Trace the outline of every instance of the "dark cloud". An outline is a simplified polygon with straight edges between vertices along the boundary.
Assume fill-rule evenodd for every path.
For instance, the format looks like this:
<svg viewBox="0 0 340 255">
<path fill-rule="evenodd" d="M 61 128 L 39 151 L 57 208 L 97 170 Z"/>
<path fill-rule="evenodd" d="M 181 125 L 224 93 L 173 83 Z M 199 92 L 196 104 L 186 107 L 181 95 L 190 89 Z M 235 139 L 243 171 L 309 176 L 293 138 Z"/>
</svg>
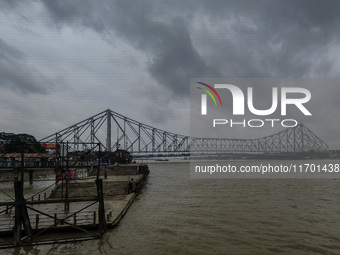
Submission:
<svg viewBox="0 0 340 255">
<path fill-rule="evenodd" d="M 157 3 L 153 1 L 140 1 L 132 4 L 126 1 L 110 1 L 99 4 L 88 1 L 74 1 L 70 2 L 48 1 L 44 2 L 52 18 L 56 24 L 70 23 L 89 27 L 100 33 L 112 33 L 117 34 L 127 39 L 129 43 L 138 49 L 145 51 L 149 57 L 149 71 L 158 83 L 164 85 L 179 96 L 188 96 L 188 83 L 190 78 L 199 76 L 214 77 L 218 76 L 247 77 L 283 77 L 328 76 L 332 65 L 327 55 L 327 50 L 329 45 L 338 41 L 339 34 L 335 33 L 339 24 L 339 16 L 336 8 L 340 3 L 335 1 L 248 1 L 176 1 Z M 190 30 L 194 18 L 200 20 L 199 16 L 210 21 L 210 26 L 200 28 L 199 38 L 195 37 L 195 48 Z M 224 26 L 226 22 L 230 24 L 228 31 Z M 212 34 L 215 29 L 219 29 L 219 34 Z"/>
<path fill-rule="evenodd" d="M 18 5 L 20 3 L 17 1 L 5 0 L 1 0 L 0 3 L 0 7 L 3 8 L 12 8 Z"/>
<path fill-rule="evenodd" d="M 48 77 L 42 72 L 37 68 L 30 64 L 26 62 L 24 55 L 21 51 L 10 45 L 1 39 L 0 40 L 0 87 L 10 89 L 22 93 L 31 93 L 46 94 L 54 90 L 54 86 L 56 85 L 56 80 Z"/>
<path fill-rule="evenodd" d="M 95 2 L 87 0 L 65 1 L 50 1 L 46 0 L 48 1 L 43 1 L 55 25 L 59 26 L 64 24 L 68 24 L 89 27 L 93 28 L 95 31 L 102 32 L 104 29 L 103 17 L 102 15 L 105 11 L 105 7 Z"/>
<path fill-rule="evenodd" d="M 147 1 L 132 4 L 125 1 L 110 2 L 100 5 L 95 5 L 90 2 L 72 3 L 63 3 L 52 1 L 45 1 L 46 6 L 54 21 L 58 24 L 68 23 L 79 24 L 89 27 L 100 33 L 112 33 L 117 34 L 124 38 L 132 45 L 138 49 L 144 51 L 150 59 L 148 63 L 150 73 L 159 84 L 163 85 L 178 96 L 187 96 L 189 92 L 188 84 L 191 77 L 201 75 L 214 76 L 219 75 L 217 71 L 207 65 L 201 55 L 194 47 L 188 29 L 188 24 L 183 18 L 175 16 L 164 20 L 159 20 L 153 15 L 159 11 L 165 12 L 167 8 L 159 10 Z"/>
<path fill-rule="evenodd" d="M 122 1 L 101 1 L 100 3 L 88 0 L 60 1 L 34 1 L 39 7 L 40 22 L 53 27 L 57 33 L 92 30 L 90 34 L 104 38 L 115 51 L 133 49 L 137 50 L 128 56 L 130 64 L 135 57 L 136 66 L 149 74 L 140 80 L 145 94 L 139 93 L 135 97 L 143 97 L 145 101 L 139 110 L 146 111 L 152 121 L 159 123 L 174 115 L 176 104 L 189 98 L 189 78 L 200 77 L 231 77 L 260 78 L 264 77 L 277 78 L 331 78 L 337 75 L 339 41 L 340 1 L 280 0 L 217 0 L 213 1 L 193 0 L 154 1 L 148 0 L 132 2 Z M 12 87 L 17 90 L 47 93 L 49 88 L 41 84 L 48 83 L 49 77 L 43 74 L 37 66 L 29 65 L 22 53 L 2 41 L 1 46 L 0 64 L 1 86 Z M 331 84 L 327 87 L 306 85 L 311 90 L 312 98 L 308 108 L 313 114 L 313 118 L 302 120 L 320 126 L 314 130 L 326 130 L 322 125 L 330 115 L 337 116 L 339 90 Z M 271 88 L 285 86 L 277 83 L 271 82 L 254 85 L 254 102 L 259 109 L 267 109 L 270 105 Z M 131 65 L 123 64 L 115 67 L 121 81 L 138 75 L 130 72 Z M 2 6 L 14 13 L 17 5 L 9 1 L 2 1 Z M 236 84 L 245 91 L 250 84 Z M 299 111 L 291 113 L 291 117 L 300 118 Z M 124 83 L 125 86 L 135 90 L 137 86 Z M 327 129 L 333 132 L 337 126 L 333 120 L 332 128 Z M 62 46 L 61 50 L 65 55 L 69 49 Z M 148 85 L 150 75 L 156 82 Z M 88 65 L 75 61 L 74 66 Z M 149 93 L 153 88 L 155 92 L 161 91 L 163 93 Z M 279 117 L 280 113 L 275 113 L 272 117 Z M 91 41 L 87 46 L 91 51 Z M 145 60 L 145 65 L 140 63 Z M 138 82 L 138 77 L 133 80 Z"/>
<path fill-rule="evenodd" d="M 188 84 L 190 77 L 194 77 L 198 75 L 205 76 L 216 76 L 219 74 L 208 66 L 198 52 L 193 46 L 190 36 L 183 23 L 184 22 L 175 21 L 170 30 L 170 34 L 164 40 L 164 44 L 168 45 L 159 53 L 161 54 L 155 56 L 149 66 L 149 70 L 153 77 L 160 83 L 173 90 L 176 95 L 188 95 L 188 91 L 189 87 Z"/>
<path fill-rule="evenodd" d="M 330 68 L 333 64 L 328 55 L 329 46 L 339 41 L 339 35 L 336 31 L 340 21 L 338 11 L 340 3 L 333 1 L 237 1 L 218 1 L 213 4 L 204 4 L 203 11 L 211 17 L 210 26 L 204 32 L 208 38 L 211 38 L 210 47 L 217 49 L 208 57 L 218 64 L 217 68 L 227 76 L 240 77 L 323 77 L 330 75 Z M 222 20 L 227 20 L 232 24 L 228 31 L 222 28 L 226 25 L 219 26 Z M 209 29 L 213 27 L 220 27 L 221 35 L 214 35 Z"/>
<path fill-rule="evenodd" d="M 0 55 L 1 59 L 10 60 L 11 58 L 22 59 L 23 59 L 24 55 L 21 51 L 12 46 L 8 44 L 0 38 Z"/>
</svg>

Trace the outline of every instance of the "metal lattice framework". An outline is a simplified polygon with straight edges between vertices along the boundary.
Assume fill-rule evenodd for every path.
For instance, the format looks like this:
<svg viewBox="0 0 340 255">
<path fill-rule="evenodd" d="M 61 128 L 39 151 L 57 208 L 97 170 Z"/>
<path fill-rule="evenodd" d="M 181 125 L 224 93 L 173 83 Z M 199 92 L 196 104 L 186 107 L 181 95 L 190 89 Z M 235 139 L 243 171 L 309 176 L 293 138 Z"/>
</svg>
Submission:
<svg viewBox="0 0 340 255">
<path fill-rule="evenodd" d="M 328 150 L 328 145 L 315 135 L 315 134 L 302 124 L 300 124 L 295 127 L 286 129 L 282 131 L 272 135 L 256 139 L 222 139 L 194 138 L 190 144 L 190 151 L 192 152 L 221 153 L 294 153 L 315 151 L 318 152 Z"/>
<path fill-rule="evenodd" d="M 134 120 L 108 109 L 100 113 L 60 131 L 41 140 L 41 142 L 52 143 L 57 143 L 69 141 L 73 143 L 76 148 L 73 150 L 83 150 L 80 146 L 87 147 L 86 143 L 100 143 L 106 151 L 114 151 L 118 149 L 123 149 L 135 154 L 145 154 L 166 153 L 170 154 L 188 152 L 189 144 L 189 137 L 158 129 Z"/>
<path fill-rule="evenodd" d="M 74 150 L 84 150 L 88 143 L 93 144 L 100 143 L 106 151 L 114 151 L 118 149 L 124 149 L 135 155 L 145 155 L 195 153 L 209 153 L 213 154 L 236 153 L 291 153 L 315 151 L 324 151 L 328 150 L 328 145 L 302 124 L 292 128 L 288 128 L 275 134 L 261 138 L 255 139 L 230 139 L 198 138 L 177 134 L 156 128 L 139 122 L 124 116 L 109 109 L 40 140 L 42 142 L 53 143 L 57 143 L 69 141 L 74 145 Z"/>
</svg>

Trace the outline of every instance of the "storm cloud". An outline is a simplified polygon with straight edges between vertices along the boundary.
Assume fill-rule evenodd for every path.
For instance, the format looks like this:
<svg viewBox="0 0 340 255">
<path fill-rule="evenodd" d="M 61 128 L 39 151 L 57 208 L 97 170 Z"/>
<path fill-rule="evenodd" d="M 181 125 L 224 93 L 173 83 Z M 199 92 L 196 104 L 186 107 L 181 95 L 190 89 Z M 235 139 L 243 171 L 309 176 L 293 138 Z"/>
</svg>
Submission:
<svg viewBox="0 0 340 255">
<path fill-rule="evenodd" d="M 49 95 L 53 87 L 57 89 L 63 84 L 71 93 L 53 92 L 59 109 L 65 113 L 70 107 L 80 119 L 87 117 L 91 106 L 94 114 L 112 106 L 133 118 L 143 116 L 147 119 L 143 121 L 166 130 L 170 126 L 172 132 L 189 132 L 188 116 L 177 116 L 189 109 L 189 86 L 191 78 L 209 77 L 248 78 L 337 78 L 340 66 L 340 35 L 338 28 L 340 24 L 340 1 L 277 1 L 225 0 L 213 1 L 153 1 L 149 0 L 132 2 L 124 1 L 41 1 L 26 3 L 1 2 L 3 18 L 11 23 L 0 40 L 0 86 L 17 92 Z M 303 120 L 335 146 L 340 147 L 340 140 L 331 138 L 337 133 L 338 121 L 334 118 L 338 115 L 340 90 L 333 84 L 326 86 L 314 82 L 308 88 L 313 95 L 309 106 L 314 118 Z M 270 88 L 278 84 L 264 84 L 254 89 L 257 107 L 267 107 L 266 101 L 260 99 L 270 95 Z M 31 30 L 41 37 L 40 41 L 25 33 L 19 32 Z M 43 43 L 49 47 L 38 49 Z M 137 105 L 138 111 L 129 109 Z M 72 124 L 71 116 L 68 123 Z"/>
<path fill-rule="evenodd" d="M 121 36 L 134 47 L 146 53 L 148 57 L 148 71 L 157 82 L 166 87 L 178 96 L 188 95 L 188 82 L 191 77 L 218 77 L 222 76 L 233 77 L 318 77 L 334 76 L 333 61 L 328 50 L 339 42 L 339 34 L 335 32 L 339 24 L 339 18 L 338 11 L 339 3 L 335 1 L 201 1 L 169 1 L 165 2 L 141 1 L 132 4 L 125 1 L 105 1 L 99 4 L 88 1 L 73 1 L 69 2 L 51 1 L 43 1 L 52 20 L 58 25 L 64 24 L 88 27 L 103 35 L 113 37 L 117 35 Z"/>
<path fill-rule="evenodd" d="M 53 90 L 53 87 L 55 87 L 55 81 L 51 78 L 46 76 L 46 75 L 33 65 L 29 64 L 25 58 L 24 54 L 19 50 L 12 46 L 8 44 L 0 38 L 0 86 L 9 89 L 22 93 L 31 93 L 46 94 Z"/>
<path fill-rule="evenodd" d="M 220 73 L 207 65 L 204 59 L 195 48 L 188 30 L 188 21 L 183 17 L 175 15 L 166 17 L 167 15 L 166 10 L 171 6 L 159 6 L 154 2 L 147 1 L 137 2 L 132 4 L 125 1 L 117 1 L 113 2 L 109 1 L 102 5 L 94 4 L 90 1 L 85 3 L 82 1 L 70 3 L 62 3 L 58 1 L 45 1 L 46 7 L 50 13 L 52 20 L 59 26 L 65 24 L 89 27 L 101 34 L 111 36 L 111 40 L 114 41 L 113 37 L 117 34 L 126 39 L 128 43 L 139 50 L 144 51 L 148 57 L 148 71 L 157 82 L 170 90 L 177 96 L 188 96 L 189 88 L 187 85 L 190 77 L 199 76 L 215 76 Z M 161 15 L 157 17 L 153 16 L 160 11 Z M 161 16 L 165 14 L 165 19 Z"/>
</svg>

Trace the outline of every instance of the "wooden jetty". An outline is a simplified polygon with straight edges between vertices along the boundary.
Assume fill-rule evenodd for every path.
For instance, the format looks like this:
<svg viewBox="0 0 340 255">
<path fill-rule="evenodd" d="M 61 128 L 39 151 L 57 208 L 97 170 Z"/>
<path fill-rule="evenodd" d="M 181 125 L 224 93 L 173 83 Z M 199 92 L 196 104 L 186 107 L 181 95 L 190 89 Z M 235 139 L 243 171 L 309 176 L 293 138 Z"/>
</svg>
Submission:
<svg viewBox="0 0 340 255">
<path fill-rule="evenodd" d="M 124 216 L 143 185 L 146 177 L 149 173 L 148 166 L 144 164 L 140 165 L 132 164 L 133 165 L 108 166 L 101 170 L 103 178 L 99 178 L 99 173 L 95 176 L 86 176 L 82 178 L 61 180 L 51 187 L 45 189 L 40 193 L 28 198 L 24 198 L 23 191 L 23 182 L 16 180 L 14 183 L 15 197 L 12 201 L 0 202 L 0 248 L 5 248 L 28 245 L 59 243 L 74 241 L 78 241 L 99 238 L 105 233 L 106 229 L 117 227 L 120 221 Z"/>
</svg>

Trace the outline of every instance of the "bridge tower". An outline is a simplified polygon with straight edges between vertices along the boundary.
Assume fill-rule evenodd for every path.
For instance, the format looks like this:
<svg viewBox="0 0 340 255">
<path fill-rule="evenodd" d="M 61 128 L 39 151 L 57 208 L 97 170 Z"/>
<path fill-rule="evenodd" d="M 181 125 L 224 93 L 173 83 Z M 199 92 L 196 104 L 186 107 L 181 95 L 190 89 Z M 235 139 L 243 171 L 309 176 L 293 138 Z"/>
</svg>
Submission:
<svg viewBox="0 0 340 255">
<path fill-rule="evenodd" d="M 106 112 L 107 116 L 106 117 L 107 125 L 107 129 L 106 146 L 106 151 L 110 152 L 111 150 L 111 111 L 109 108 Z"/>
</svg>

